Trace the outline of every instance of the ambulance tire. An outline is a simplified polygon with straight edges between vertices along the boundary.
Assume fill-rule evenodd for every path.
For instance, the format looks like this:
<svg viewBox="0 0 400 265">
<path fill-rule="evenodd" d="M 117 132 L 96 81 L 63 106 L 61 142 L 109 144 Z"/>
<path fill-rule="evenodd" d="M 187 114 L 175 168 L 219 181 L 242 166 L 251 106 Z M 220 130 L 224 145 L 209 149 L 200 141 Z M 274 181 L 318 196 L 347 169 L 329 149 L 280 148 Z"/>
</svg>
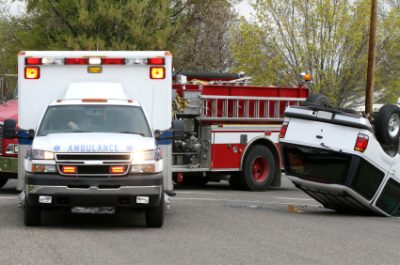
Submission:
<svg viewBox="0 0 400 265">
<path fill-rule="evenodd" d="M 28 204 L 27 200 L 25 200 L 24 213 L 24 224 L 27 226 L 39 226 L 41 223 L 41 209 L 37 207 L 32 206 Z"/>
<path fill-rule="evenodd" d="M 263 191 L 270 187 L 273 181 L 275 173 L 276 167 L 274 156 L 268 147 L 261 145 L 256 145 L 249 150 L 246 156 L 242 173 L 241 180 L 244 189 L 252 191 Z"/>
<path fill-rule="evenodd" d="M 8 179 L 6 178 L 0 178 L 0 187 L 1 189 L 4 185 L 5 187 L 6 182 L 7 184 Z"/>
<path fill-rule="evenodd" d="M 330 105 L 329 99 L 324 95 L 322 94 L 313 94 L 309 96 L 303 104 L 305 106 L 310 106 L 314 105 L 325 107 L 329 107 Z"/>
<path fill-rule="evenodd" d="M 146 210 L 145 215 L 146 223 L 147 227 L 158 228 L 162 227 L 164 222 L 165 208 L 164 191 L 162 191 L 162 193 L 159 205 L 155 207 L 150 208 Z"/>
<path fill-rule="evenodd" d="M 382 145 L 391 146 L 395 145 L 398 143 L 400 135 L 400 108 L 396 105 L 390 104 L 386 104 L 380 108 L 375 120 L 375 135 L 378 140 Z"/>
</svg>

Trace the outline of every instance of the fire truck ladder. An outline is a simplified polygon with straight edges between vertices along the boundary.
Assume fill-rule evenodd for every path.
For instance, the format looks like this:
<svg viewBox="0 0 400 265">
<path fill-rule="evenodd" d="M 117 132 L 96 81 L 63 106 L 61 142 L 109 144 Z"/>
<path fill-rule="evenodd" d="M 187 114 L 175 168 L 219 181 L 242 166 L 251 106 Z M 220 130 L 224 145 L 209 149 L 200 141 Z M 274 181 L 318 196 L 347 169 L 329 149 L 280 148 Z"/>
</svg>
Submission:
<svg viewBox="0 0 400 265">
<path fill-rule="evenodd" d="M 286 107 L 300 105 L 300 103 L 306 100 L 305 98 L 275 97 L 257 97 L 217 96 L 203 95 L 200 97 L 202 106 L 201 111 L 200 120 L 207 121 L 253 121 L 278 122 L 282 122 L 284 118 L 283 114 Z"/>
</svg>

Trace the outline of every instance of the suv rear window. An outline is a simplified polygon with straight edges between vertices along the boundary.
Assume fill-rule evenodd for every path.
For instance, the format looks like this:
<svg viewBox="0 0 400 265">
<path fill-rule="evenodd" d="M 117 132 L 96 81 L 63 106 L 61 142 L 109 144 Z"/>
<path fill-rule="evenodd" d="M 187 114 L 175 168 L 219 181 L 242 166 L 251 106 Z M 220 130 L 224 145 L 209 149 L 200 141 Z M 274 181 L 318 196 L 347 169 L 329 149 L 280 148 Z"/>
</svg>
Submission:
<svg viewBox="0 0 400 265">
<path fill-rule="evenodd" d="M 351 155 L 339 153 L 328 150 L 313 148 L 287 144 L 282 144 L 283 156 L 284 154 L 285 168 L 287 174 L 301 178 L 324 183 L 329 183 L 344 184 L 346 179 L 351 160 Z"/>
</svg>

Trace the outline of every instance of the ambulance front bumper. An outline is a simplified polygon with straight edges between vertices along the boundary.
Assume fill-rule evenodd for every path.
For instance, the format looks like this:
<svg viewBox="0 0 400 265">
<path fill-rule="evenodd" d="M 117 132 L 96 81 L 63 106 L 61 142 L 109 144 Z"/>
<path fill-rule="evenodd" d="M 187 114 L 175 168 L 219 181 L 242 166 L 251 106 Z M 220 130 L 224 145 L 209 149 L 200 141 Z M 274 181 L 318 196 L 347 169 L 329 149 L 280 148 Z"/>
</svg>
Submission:
<svg viewBox="0 0 400 265">
<path fill-rule="evenodd" d="M 108 206 L 122 208 L 142 208 L 151 207 L 159 205 L 163 189 L 163 178 L 162 174 L 145 175 L 134 175 L 125 177 L 113 178 L 75 178 L 42 174 L 26 174 L 26 197 L 28 205 L 39 206 L 45 208 L 84 206 Z M 40 201 L 40 197 L 52 198 L 44 203 Z"/>
</svg>

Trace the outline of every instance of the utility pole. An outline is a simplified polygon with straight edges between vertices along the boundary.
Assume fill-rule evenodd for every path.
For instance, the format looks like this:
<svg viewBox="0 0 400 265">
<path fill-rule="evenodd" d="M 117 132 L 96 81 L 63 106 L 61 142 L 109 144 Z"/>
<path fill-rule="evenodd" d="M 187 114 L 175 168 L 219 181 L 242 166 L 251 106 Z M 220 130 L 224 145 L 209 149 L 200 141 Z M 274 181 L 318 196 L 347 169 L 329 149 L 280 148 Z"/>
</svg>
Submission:
<svg viewBox="0 0 400 265">
<path fill-rule="evenodd" d="M 378 6 L 377 0 L 371 0 L 371 7 L 370 30 L 369 48 L 368 57 L 367 79 L 366 90 L 365 110 L 366 114 L 372 113 L 373 109 L 373 101 L 374 79 L 375 66 L 376 40 L 377 18 L 377 12 Z"/>
</svg>

